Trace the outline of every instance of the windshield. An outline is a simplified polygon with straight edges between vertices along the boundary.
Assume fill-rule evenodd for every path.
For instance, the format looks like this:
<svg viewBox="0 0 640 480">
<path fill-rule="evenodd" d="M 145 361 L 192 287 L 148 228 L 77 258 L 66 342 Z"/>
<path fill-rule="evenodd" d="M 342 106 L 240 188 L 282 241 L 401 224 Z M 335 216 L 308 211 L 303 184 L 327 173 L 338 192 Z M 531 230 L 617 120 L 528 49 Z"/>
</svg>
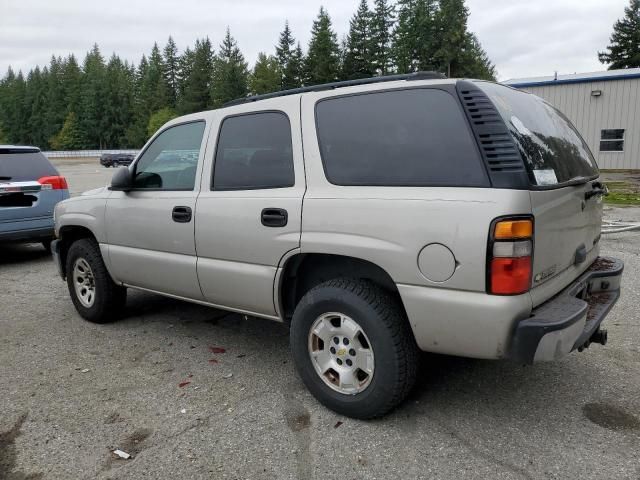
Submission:
<svg viewBox="0 0 640 480">
<path fill-rule="evenodd" d="M 497 84 L 480 81 L 480 86 L 493 102 L 507 125 L 524 160 L 532 185 L 549 186 L 567 183 L 574 180 L 595 178 L 598 174 L 598 169 L 594 158 L 587 145 L 570 121 L 560 112 L 549 104 L 534 95 Z"/>
</svg>

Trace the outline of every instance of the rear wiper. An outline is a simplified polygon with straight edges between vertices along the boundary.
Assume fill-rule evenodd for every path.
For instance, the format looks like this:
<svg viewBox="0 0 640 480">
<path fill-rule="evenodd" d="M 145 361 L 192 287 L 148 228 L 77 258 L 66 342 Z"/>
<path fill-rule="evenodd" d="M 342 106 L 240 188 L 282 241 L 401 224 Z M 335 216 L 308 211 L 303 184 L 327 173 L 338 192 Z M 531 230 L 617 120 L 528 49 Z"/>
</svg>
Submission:
<svg viewBox="0 0 640 480">
<path fill-rule="evenodd" d="M 585 184 L 591 180 L 591 178 L 590 177 L 578 176 L 579 177 L 574 177 L 565 183 L 567 185 L 580 185 Z"/>
</svg>

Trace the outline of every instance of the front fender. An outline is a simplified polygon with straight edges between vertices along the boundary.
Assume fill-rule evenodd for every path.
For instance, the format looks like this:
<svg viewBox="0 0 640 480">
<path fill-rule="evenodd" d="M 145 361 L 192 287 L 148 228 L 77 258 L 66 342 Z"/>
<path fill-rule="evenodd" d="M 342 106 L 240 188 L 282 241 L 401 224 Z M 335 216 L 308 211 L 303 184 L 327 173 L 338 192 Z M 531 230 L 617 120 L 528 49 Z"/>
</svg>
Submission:
<svg viewBox="0 0 640 480">
<path fill-rule="evenodd" d="M 106 237 L 104 225 L 104 220 L 106 204 L 106 198 L 100 198 L 76 197 L 59 203 L 58 203 L 55 210 L 55 233 L 57 237 L 61 237 L 61 232 L 67 227 L 81 227 L 90 231 L 99 243 L 106 242 Z"/>
</svg>

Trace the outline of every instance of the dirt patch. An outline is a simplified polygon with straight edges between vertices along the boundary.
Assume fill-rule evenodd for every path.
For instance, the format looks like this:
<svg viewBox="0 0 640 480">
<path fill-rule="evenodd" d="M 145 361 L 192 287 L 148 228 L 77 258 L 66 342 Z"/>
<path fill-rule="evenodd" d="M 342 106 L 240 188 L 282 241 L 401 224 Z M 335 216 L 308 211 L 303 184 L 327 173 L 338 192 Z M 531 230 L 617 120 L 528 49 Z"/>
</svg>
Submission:
<svg viewBox="0 0 640 480">
<path fill-rule="evenodd" d="M 640 419 L 633 415 L 618 407 L 604 403 L 588 403 L 583 406 L 583 415 L 592 422 L 604 428 L 612 430 L 640 430 Z"/>
<path fill-rule="evenodd" d="M 614 262 L 608 259 L 602 257 L 598 257 L 595 262 L 591 265 L 590 270 L 599 271 L 609 270 L 610 266 L 614 264 Z"/>
<path fill-rule="evenodd" d="M 126 452 L 130 454 L 135 457 L 138 454 L 144 449 L 143 442 L 152 434 L 152 430 L 148 429 L 138 429 L 128 436 L 121 442 L 117 448 Z"/>
<path fill-rule="evenodd" d="M 153 432 L 151 429 L 138 429 L 126 437 L 116 445 L 111 445 L 109 448 L 109 456 L 105 465 L 103 470 L 107 470 L 119 464 L 123 464 L 133 460 L 146 448 L 145 441 Z M 131 459 L 123 459 L 112 452 L 116 449 L 118 449 L 131 455 Z"/>
<path fill-rule="evenodd" d="M 18 419 L 12 428 L 5 432 L 0 432 L 0 478 L 7 480 L 37 480 L 43 478 L 43 473 L 27 474 L 22 473 L 14 470 L 16 461 L 17 453 L 15 445 L 15 440 L 21 433 L 21 429 L 27 417 L 27 413 L 23 413 Z"/>
</svg>

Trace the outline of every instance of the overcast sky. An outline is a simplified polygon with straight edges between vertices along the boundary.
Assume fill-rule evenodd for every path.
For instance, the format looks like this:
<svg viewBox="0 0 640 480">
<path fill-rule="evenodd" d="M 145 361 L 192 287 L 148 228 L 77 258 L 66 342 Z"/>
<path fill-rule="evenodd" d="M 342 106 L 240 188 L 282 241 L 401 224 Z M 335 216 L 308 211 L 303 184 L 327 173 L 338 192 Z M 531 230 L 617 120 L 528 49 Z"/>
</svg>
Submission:
<svg viewBox="0 0 640 480">
<path fill-rule="evenodd" d="M 349 19 L 356 9 L 358 0 L 53 0 L 0 0 L 0 76 L 9 66 L 26 71 L 35 66 L 47 64 L 52 54 L 64 56 L 73 52 L 80 60 L 96 41 L 106 58 L 114 51 L 123 58 L 137 63 L 143 53 L 148 53 L 155 40 L 162 46 L 171 34 L 181 50 L 190 45 L 199 37 L 209 36 L 215 47 L 221 42 L 227 24 L 250 64 L 260 51 L 272 52 L 285 19 L 289 20 L 293 32 L 305 49 L 309 39 L 311 25 L 321 4 L 327 8 L 340 39 L 347 32 Z M 470 11 L 469 27 L 475 32 L 497 68 L 500 79 L 553 74 L 596 71 L 606 69 L 597 60 L 597 51 L 606 48 L 614 21 L 623 15 L 628 0 L 466 0 Z"/>
</svg>

